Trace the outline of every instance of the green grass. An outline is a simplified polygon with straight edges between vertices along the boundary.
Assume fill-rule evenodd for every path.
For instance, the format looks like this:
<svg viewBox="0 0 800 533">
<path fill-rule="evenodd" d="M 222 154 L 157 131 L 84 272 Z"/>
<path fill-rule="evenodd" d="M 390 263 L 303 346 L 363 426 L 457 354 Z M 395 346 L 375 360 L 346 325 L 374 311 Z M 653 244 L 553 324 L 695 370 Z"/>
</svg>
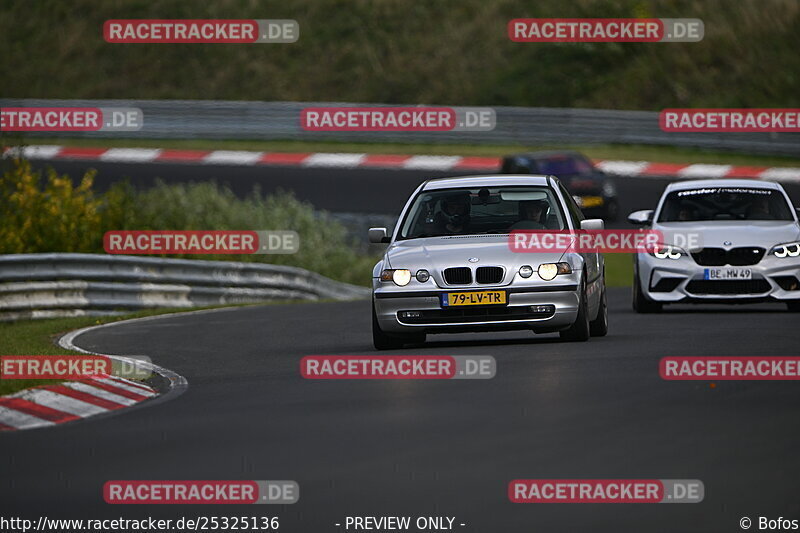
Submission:
<svg viewBox="0 0 800 533">
<path fill-rule="evenodd" d="M 91 0 L 6 0 L 0 4 L 0 96 L 9 97 L 60 98 L 136 98 L 369 102 L 440 105 L 579 107 L 658 110 L 668 107 L 800 107 L 798 36 L 800 32 L 800 4 L 794 0 L 588 0 L 567 3 L 562 0 L 445 0 L 426 2 L 351 0 L 218 0 L 210 3 L 173 0 L 121 0 L 110 2 Z M 519 43 L 509 40 L 506 29 L 509 19 L 525 17 L 636 17 L 701 18 L 705 25 L 705 39 L 696 43 Z M 227 45 L 217 44 L 108 44 L 100 34 L 105 19 L 132 19 L 208 18 L 231 19 L 296 19 L 300 26 L 300 40 L 292 44 Z"/>
<path fill-rule="evenodd" d="M 800 166 L 800 157 L 753 155 L 688 148 L 645 145 L 479 145 L 392 143 L 366 143 L 236 140 L 183 140 L 167 139 L 161 140 L 85 138 L 62 138 L 22 137 L 7 135 L 0 140 L 9 145 L 25 144 L 34 145 L 46 144 L 79 147 L 109 147 L 186 149 L 201 150 L 244 150 L 274 152 L 328 152 L 425 155 L 454 155 L 498 157 L 521 151 L 561 149 L 580 151 L 595 159 L 646 161 L 672 163 L 695 163 L 761 166 Z"/>
<path fill-rule="evenodd" d="M 631 286 L 633 277 L 633 263 L 632 254 L 620 253 L 611 253 L 609 254 L 604 254 L 606 273 L 606 284 L 610 287 L 624 287 Z"/>
</svg>

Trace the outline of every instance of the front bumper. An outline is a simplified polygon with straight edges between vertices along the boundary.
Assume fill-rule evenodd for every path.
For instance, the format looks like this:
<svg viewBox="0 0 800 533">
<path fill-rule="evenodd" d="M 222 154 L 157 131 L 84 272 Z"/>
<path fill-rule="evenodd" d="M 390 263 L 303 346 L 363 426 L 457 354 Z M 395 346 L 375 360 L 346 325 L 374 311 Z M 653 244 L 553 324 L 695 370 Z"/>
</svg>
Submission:
<svg viewBox="0 0 800 533">
<path fill-rule="evenodd" d="M 555 331 L 568 327 L 576 320 L 579 303 L 578 283 L 573 279 L 563 279 L 543 287 L 477 287 L 457 289 L 440 289 L 420 291 L 399 291 L 395 288 L 376 287 L 373 294 L 376 316 L 382 330 L 393 333 L 405 333 L 422 332 L 426 333 L 526 329 L 542 332 Z M 449 292 L 463 292 L 472 290 L 505 290 L 507 294 L 507 305 L 450 307 L 442 307 L 440 295 Z M 547 312 L 531 312 L 531 306 L 548 306 Z M 400 316 L 409 311 L 419 312 L 414 318 Z"/>
<path fill-rule="evenodd" d="M 800 260 L 776 258 L 768 255 L 755 265 L 737 266 L 710 267 L 697 264 L 691 256 L 684 256 L 677 260 L 659 259 L 647 254 L 637 254 L 637 269 L 642 290 L 650 300 L 663 303 L 692 302 L 730 303 L 768 301 L 800 301 Z M 705 280 L 705 272 L 706 268 L 747 268 L 752 270 L 752 278 L 748 280 Z"/>
</svg>

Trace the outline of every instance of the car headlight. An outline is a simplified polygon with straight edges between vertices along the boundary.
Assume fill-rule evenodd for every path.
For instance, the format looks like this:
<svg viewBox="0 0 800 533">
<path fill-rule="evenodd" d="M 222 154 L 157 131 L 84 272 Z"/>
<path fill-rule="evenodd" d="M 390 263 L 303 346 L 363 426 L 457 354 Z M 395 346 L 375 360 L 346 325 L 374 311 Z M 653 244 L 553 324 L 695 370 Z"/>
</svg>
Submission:
<svg viewBox="0 0 800 533">
<path fill-rule="evenodd" d="M 522 266 L 521 266 L 518 272 L 521 277 L 526 278 L 530 278 L 533 273 L 533 268 L 529 265 L 524 265 Z"/>
<path fill-rule="evenodd" d="M 687 253 L 682 249 L 672 245 L 662 244 L 658 244 L 649 250 L 649 254 L 659 259 L 672 259 L 674 260 L 679 259 Z"/>
<path fill-rule="evenodd" d="M 381 281 L 393 281 L 396 285 L 401 286 L 405 286 L 410 282 L 411 278 L 411 274 L 409 270 L 405 269 L 388 269 L 382 271 L 381 276 Z"/>
<path fill-rule="evenodd" d="M 800 242 L 794 242 L 792 243 L 788 243 L 775 246 L 770 252 L 779 258 L 794 257 L 800 256 Z"/>
<path fill-rule="evenodd" d="M 546 281 L 550 281 L 560 274 L 568 274 L 573 272 L 569 264 L 565 262 L 560 262 L 558 263 L 544 263 L 539 265 L 538 269 L 538 273 L 541 278 Z"/>
<path fill-rule="evenodd" d="M 415 278 L 416 276 L 417 281 L 424 283 L 428 281 L 430 277 L 430 275 L 428 271 L 423 269 L 421 269 L 416 272 Z"/>
</svg>

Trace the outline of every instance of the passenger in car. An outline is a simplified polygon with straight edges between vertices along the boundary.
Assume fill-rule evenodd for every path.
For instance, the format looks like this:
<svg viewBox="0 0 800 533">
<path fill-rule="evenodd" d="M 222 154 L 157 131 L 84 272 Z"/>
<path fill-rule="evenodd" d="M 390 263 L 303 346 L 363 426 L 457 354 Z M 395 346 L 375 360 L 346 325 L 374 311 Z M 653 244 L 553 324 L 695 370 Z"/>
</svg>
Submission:
<svg viewBox="0 0 800 533">
<path fill-rule="evenodd" d="M 519 202 L 519 212 L 520 220 L 511 226 L 510 230 L 540 230 L 547 229 L 546 221 L 547 219 L 547 211 L 549 211 L 549 204 L 543 200 L 527 200 Z"/>
</svg>

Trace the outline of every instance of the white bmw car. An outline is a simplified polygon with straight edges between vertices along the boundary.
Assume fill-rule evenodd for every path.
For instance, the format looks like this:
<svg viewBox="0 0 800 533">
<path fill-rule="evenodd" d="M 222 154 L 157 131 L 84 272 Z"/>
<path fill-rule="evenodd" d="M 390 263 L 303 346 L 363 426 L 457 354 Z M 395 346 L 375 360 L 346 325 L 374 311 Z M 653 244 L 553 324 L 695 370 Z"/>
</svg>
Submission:
<svg viewBox="0 0 800 533">
<path fill-rule="evenodd" d="M 601 336 L 608 332 L 603 258 L 597 253 L 574 253 L 565 249 L 540 253 L 515 253 L 509 247 L 509 233 L 516 230 L 550 230 L 603 229 L 602 219 L 585 220 L 573 198 L 553 176 L 503 175 L 433 179 L 420 185 L 405 205 L 391 238 L 384 227 L 369 230 L 370 241 L 390 243 L 384 255 L 373 270 L 373 338 L 376 349 L 398 348 L 405 343 L 422 343 L 429 333 L 526 329 L 536 332 L 559 332 L 564 340 L 585 341 L 590 335 Z"/>
<path fill-rule="evenodd" d="M 692 180 L 670 184 L 664 192 L 655 211 L 636 211 L 628 217 L 629 222 L 662 232 L 665 237 L 660 245 L 646 253 L 636 253 L 634 266 L 633 308 L 640 313 L 659 312 L 666 303 L 742 303 L 768 301 L 785 302 L 790 310 L 800 311 L 800 226 L 797 213 L 781 184 L 761 181 L 725 179 L 721 180 Z"/>
</svg>

